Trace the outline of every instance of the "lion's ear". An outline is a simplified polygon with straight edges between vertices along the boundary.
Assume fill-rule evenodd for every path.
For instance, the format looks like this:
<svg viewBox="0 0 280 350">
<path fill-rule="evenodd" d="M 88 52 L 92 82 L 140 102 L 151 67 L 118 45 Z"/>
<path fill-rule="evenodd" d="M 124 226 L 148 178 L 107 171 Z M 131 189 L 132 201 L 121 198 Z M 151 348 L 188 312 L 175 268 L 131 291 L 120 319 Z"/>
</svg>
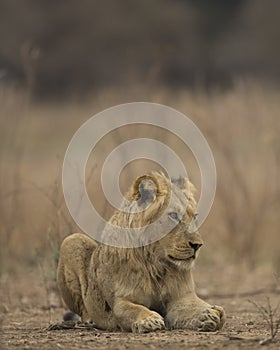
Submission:
<svg viewBox="0 0 280 350">
<path fill-rule="evenodd" d="M 186 189 L 186 183 L 187 179 L 181 176 L 177 178 L 172 177 L 174 178 L 171 178 L 171 182 L 181 189 L 184 190 L 182 189 Z"/>
<path fill-rule="evenodd" d="M 196 192 L 196 188 L 195 187 L 187 178 L 181 176 L 178 178 L 173 178 L 172 177 L 171 182 L 177 186 L 182 190 L 184 191 L 184 190 L 191 193 L 195 193 Z"/>
<path fill-rule="evenodd" d="M 134 184 L 133 187 L 133 196 L 135 200 L 139 200 L 140 198 L 141 203 L 151 203 L 155 200 L 157 196 L 166 194 L 166 191 L 162 190 L 161 189 L 159 184 L 156 178 L 152 176 L 148 175 L 142 175 L 136 179 Z"/>
</svg>

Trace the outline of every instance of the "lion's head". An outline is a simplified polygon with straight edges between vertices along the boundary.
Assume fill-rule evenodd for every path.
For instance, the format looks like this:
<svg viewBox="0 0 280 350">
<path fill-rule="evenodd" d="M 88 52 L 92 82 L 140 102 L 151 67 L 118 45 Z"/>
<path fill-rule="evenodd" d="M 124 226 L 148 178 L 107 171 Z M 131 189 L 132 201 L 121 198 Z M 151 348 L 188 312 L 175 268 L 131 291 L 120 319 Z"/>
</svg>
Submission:
<svg viewBox="0 0 280 350">
<path fill-rule="evenodd" d="M 195 223 L 196 214 L 196 202 L 194 198 L 194 186 L 185 178 L 174 179 L 170 180 L 161 172 L 152 172 L 151 174 L 138 177 L 127 193 L 124 201 L 120 209 L 115 212 L 110 221 L 110 224 L 130 229 L 130 237 L 138 234 L 137 241 L 139 244 L 136 252 L 152 254 L 156 260 L 162 264 L 182 268 L 191 268 L 197 256 L 198 251 L 202 244 L 202 239 L 198 231 L 190 232 L 190 225 Z"/>
</svg>

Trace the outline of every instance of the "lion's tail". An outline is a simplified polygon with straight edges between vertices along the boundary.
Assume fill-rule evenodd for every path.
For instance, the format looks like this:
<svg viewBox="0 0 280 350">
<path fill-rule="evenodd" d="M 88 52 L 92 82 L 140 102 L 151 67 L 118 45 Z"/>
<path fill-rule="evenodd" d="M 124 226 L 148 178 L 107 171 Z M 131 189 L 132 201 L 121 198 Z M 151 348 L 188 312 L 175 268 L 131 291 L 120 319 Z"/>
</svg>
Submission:
<svg viewBox="0 0 280 350">
<path fill-rule="evenodd" d="M 77 322 L 81 321 L 80 315 L 79 317 L 78 315 L 74 313 L 69 311 L 70 312 L 66 312 L 63 316 L 63 321 L 70 321 Z"/>
</svg>

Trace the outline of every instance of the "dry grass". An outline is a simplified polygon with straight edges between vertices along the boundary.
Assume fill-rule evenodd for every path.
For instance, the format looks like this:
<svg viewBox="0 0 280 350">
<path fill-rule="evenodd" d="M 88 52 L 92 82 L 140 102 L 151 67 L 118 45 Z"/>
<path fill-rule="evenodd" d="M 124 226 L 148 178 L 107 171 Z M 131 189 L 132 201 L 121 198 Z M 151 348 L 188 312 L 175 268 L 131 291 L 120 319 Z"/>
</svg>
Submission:
<svg viewBox="0 0 280 350">
<path fill-rule="evenodd" d="M 78 229 L 65 208 L 61 187 L 61 167 L 64 154 L 69 141 L 76 129 L 94 113 L 116 104 L 133 101 L 146 100 L 166 104 L 190 116 L 207 138 L 215 158 L 218 175 L 218 185 L 216 199 L 209 218 L 202 228 L 207 244 L 200 260 L 201 264 L 228 262 L 239 265 L 243 263 L 252 268 L 262 264 L 269 264 L 277 274 L 280 270 L 279 221 L 280 185 L 279 177 L 280 151 L 279 133 L 280 129 L 279 109 L 280 92 L 274 89 L 264 88 L 258 85 L 237 83 L 235 89 L 223 93 L 219 92 L 206 93 L 201 91 L 148 91 L 140 87 L 130 91 L 103 91 L 93 96 L 89 96 L 83 101 L 69 102 L 58 105 L 36 105 L 29 102 L 28 97 L 21 92 L 0 90 L 0 212 L 1 273 L 15 272 L 20 267 L 38 267 L 38 262 L 44 261 L 48 267 L 48 279 L 53 280 L 59 245 L 62 238 L 71 232 Z M 122 141 L 134 136 L 156 137 L 165 141 L 184 159 L 192 178 L 198 187 L 200 186 L 199 173 L 193 157 L 184 148 L 181 142 L 154 128 L 143 128 L 142 131 L 130 129 L 118 130 L 111 138 L 107 138 L 98 145 L 91 158 L 89 169 L 94 169 L 88 183 L 93 200 L 105 216 L 110 215 L 111 209 L 107 207 L 101 191 L 98 178 L 101 169 L 100 165 L 106 154 Z M 126 188 L 125 183 L 132 180 L 142 166 L 147 169 L 153 165 L 149 162 L 129 166 L 122 178 L 121 188 Z M 215 250 L 215 258 L 211 252 Z"/>
<path fill-rule="evenodd" d="M 280 320 L 278 310 L 279 304 L 279 302 L 277 306 L 273 308 L 269 297 L 267 297 L 267 302 L 265 306 L 259 304 L 254 301 L 250 300 L 248 301 L 253 304 L 265 321 L 269 330 L 270 335 L 269 337 L 265 339 L 260 341 L 260 345 L 265 345 L 270 343 L 276 341 L 276 338 L 280 324 Z"/>
</svg>

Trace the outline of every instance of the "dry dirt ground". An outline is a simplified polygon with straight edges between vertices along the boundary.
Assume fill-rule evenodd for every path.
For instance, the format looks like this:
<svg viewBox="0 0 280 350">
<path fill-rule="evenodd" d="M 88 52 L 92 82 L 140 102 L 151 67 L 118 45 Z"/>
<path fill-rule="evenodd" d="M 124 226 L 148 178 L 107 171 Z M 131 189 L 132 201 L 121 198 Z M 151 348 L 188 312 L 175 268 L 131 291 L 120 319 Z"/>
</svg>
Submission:
<svg viewBox="0 0 280 350">
<path fill-rule="evenodd" d="M 166 330 L 142 335 L 119 332 L 111 333 L 93 329 L 89 330 L 84 328 L 57 330 L 48 330 L 48 326 L 61 322 L 62 316 L 65 310 L 60 304 L 56 293 L 46 290 L 46 284 L 40 282 L 40 274 L 33 272 L 27 273 L 19 277 L 14 276 L 2 275 L 0 282 L 1 292 L 0 310 L 1 332 L 1 349 L 124 349 L 206 349 L 220 349 L 224 348 L 235 349 L 241 348 L 248 349 L 280 349 L 280 333 L 273 342 L 265 345 L 259 345 L 260 341 L 269 337 L 269 330 L 263 317 L 249 300 L 265 306 L 268 296 L 272 305 L 276 306 L 280 298 L 280 286 L 279 282 L 272 272 L 263 270 L 249 274 L 241 269 L 233 268 L 209 270 L 205 268 L 197 268 L 195 275 L 198 293 L 210 303 L 222 305 L 226 309 L 227 315 L 227 323 L 221 331 L 213 333 L 203 333 L 181 330 Z M 46 307 L 47 303 L 52 308 Z"/>
</svg>

